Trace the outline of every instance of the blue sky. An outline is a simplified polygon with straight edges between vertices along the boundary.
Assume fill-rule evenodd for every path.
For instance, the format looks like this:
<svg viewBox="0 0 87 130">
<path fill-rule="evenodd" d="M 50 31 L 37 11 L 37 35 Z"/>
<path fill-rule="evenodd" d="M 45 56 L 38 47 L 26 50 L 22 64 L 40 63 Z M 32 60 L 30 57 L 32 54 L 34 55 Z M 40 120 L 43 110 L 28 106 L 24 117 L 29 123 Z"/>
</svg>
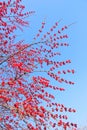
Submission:
<svg viewBox="0 0 87 130">
<path fill-rule="evenodd" d="M 27 9 L 36 11 L 34 15 L 29 19 L 30 25 L 29 29 L 26 29 L 27 33 L 22 37 L 26 37 L 26 41 L 31 41 L 34 34 L 36 34 L 36 29 L 37 31 L 40 26 L 40 25 L 44 18 L 46 19 L 47 26 L 48 30 L 54 23 L 62 18 L 63 19 L 60 23 L 60 27 L 64 25 L 68 25 L 74 22 L 77 22 L 71 26 L 70 27 L 67 31 L 70 37 L 69 40 L 70 45 L 69 49 L 66 49 L 62 50 L 62 56 L 64 53 L 64 58 L 66 57 L 71 59 L 72 60 L 72 64 L 71 67 L 74 68 L 75 68 L 76 72 L 74 76 L 70 77 L 71 79 L 75 81 L 75 85 L 72 87 L 67 87 L 66 92 L 59 94 L 60 101 L 69 106 L 73 107 L 77 109 L 77 113 L 73 115 L 73 114 L 70 115 L 70 119 L 73 120 L 75 121 L 73 122 L 77 122 L 79 127 L 87 124 L 87 81 L 87 13 L 86 15 L 87 9 L 87 0 L 72 0 L 74 1 L 66 0 L 34 0 L 28 1 L 26 0 Z M 24 0 L 24 4 L 25 2 L 25 0 Z"/>
</svg>

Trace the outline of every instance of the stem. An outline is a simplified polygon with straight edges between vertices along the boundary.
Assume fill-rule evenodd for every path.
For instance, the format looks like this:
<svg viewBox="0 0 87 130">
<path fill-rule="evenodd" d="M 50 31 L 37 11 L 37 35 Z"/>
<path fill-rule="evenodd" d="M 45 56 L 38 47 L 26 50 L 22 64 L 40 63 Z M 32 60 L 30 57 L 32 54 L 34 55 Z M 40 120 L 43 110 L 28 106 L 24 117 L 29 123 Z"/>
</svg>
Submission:
<svg viewBox="0 0 87 130">
<path fill-rule="evenodd" d="M 46 41 L 42 42 L 33 43 L 23 48 L 19 51 L 9 56 L 4 60 L 0 63 L 1 66 L 4 62 L 5 62 L 19 53 L 24 50 L 32 46 L 33 45 L 40 44 L 41 43 L 45 43 Z"/>
</svg>

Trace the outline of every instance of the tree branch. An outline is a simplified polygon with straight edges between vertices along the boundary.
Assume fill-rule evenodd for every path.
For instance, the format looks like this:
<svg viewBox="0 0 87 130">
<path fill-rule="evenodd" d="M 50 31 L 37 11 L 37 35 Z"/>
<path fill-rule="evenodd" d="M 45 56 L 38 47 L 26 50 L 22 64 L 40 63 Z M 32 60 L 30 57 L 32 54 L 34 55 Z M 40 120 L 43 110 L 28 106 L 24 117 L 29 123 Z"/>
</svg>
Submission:
<svg viewBox="0 0 87 130">
<path fill-rule="evenodd" d="M 24 50 L 32 46 L 37 44 L 46 43 L 46 41 L 42 42 L 39 42 L 33 43 L 21 49 L 20 51 L 16 52 L 13 54 L 9 56 L 4 60 L 1 62 L 0 61 L 0 65 L 1 65 L 5 62 L 19 53 Z"/>
</svg>

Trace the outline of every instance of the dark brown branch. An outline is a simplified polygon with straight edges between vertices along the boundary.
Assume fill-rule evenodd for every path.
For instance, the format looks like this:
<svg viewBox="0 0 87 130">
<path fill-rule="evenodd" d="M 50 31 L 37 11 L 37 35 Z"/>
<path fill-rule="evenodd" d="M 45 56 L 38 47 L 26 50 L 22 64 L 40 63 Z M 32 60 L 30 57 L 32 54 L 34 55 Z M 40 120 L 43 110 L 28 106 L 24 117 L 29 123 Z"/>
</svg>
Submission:
<svg viewBox="0 0 87 130">
<path fill-rule="evenodd" d="M 0 65 L 1 65 L 5 62 L 19 53 L 24 50 L 34 45 L 42 43 L 46 43 L 46 41 L 42 42 L 39 42 L 33 43 L 21 49 L 20 51 L 16 52 L 13 54 L 9 56 L 4 60 L 1 62 L 0 61 Z"/>
</svg>

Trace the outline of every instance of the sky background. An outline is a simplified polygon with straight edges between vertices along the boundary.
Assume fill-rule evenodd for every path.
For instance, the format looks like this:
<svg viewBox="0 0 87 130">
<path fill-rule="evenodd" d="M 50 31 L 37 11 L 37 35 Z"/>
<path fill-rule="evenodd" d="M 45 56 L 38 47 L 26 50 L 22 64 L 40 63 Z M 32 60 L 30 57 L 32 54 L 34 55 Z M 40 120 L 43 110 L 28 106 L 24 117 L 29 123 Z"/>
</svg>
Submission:
<svg viewBox="0 0 87 130">
<path fill-rule="evenodd" d="M 30 43 L 32 41 L 32 37 L 36 34 L 36 30 L 38 30 L 41 24 L 41 23 L 44 19 L 45 18 L 47 29 L 49 30 L 50 27 L 57 21 L 61 19 L 63 19 L 62 20 L 59 25 L 59 29 L 60 28 L 65 25 L 68 25 L 74 22 L 76 23 L 71 26 L 70 26 L 67 32 L 69 36 L 69 41 L 70 47 L 67 49 L 62 48 L 62 58 L 66 59 L 68 58 L 72 60 L 71 68 L 74 68 L 76 71 L 75 75 L 70 77 L 69 75 L 68 75 L 70 79 L 75 81 L 75 85 L 71 87 L 70 85 L 68 88 L 66 84 L 66 91 L 58 95 L 59 100 L 67 106 L 76 108 L 77 112 L 78 113 L 73 114 L 72 112 L 70 115 L 70 120 L 77 123 L 79 128 L 87 124 L 87 12 L 87 0 L 72 0 L 74 1 L 66 0 L 30 0 L 32 1 L 23 0 L 26 6 L 27 6 L 27 10 L 34 10 L 35 12 L 35 14 L 29 18 L 30 26 L 25 32 L 23 35 L 23 36 L 28 42 L 30 39 Z"/>
</svg>

